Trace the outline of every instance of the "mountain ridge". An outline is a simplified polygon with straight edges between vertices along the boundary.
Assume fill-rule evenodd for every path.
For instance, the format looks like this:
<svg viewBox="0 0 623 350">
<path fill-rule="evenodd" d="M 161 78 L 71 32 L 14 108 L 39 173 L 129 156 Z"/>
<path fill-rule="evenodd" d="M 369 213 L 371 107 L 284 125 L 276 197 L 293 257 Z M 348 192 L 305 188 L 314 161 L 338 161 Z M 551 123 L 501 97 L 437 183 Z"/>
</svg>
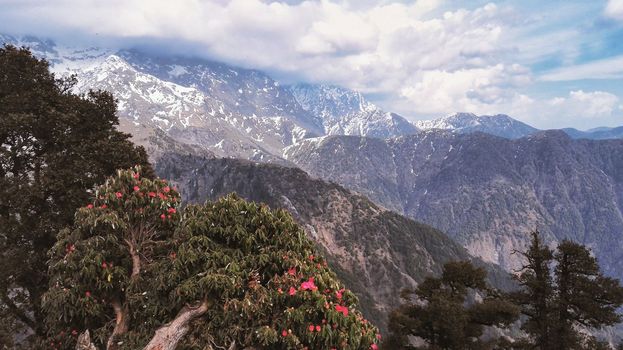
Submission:
<svg viewBox="0 0 623 350">
<path fill-rule="evenodd" d="M 623 232 L 623 140 L 574 140 L 561 131 L 545 131 L 526 137 L 512 140 L 481 133 L 463 134 L 430 131 L 386 140 L 375 140 L 358 137 L 333 136 L 319 141 L 311 139 L 286 148 L 284 157 L 316 177 L 341 184 L 387 207 L 440 229 L 459 241 L 474 255 L 512 270 L 518 266 L 518 257 L 511 254 L 514 249 L 524 249 L 527 243 L 525 232 L 539 228 L 550 242 L 572 239 L 592 247 L 608 273 L 621 278 L 623 247 L 618 238 Z"/>
</svg>

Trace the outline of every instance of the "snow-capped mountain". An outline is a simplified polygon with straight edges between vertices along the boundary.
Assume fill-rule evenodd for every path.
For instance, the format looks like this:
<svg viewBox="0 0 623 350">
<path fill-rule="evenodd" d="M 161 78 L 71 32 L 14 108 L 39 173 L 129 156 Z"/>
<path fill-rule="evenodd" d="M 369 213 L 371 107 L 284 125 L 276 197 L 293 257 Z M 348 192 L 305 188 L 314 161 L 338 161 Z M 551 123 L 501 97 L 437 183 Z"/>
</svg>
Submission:
<svg viewBox="0 0 623 350">
<path fill-rule="evenodd" d="M 323 85 L 298 84 L 289 88 L 303 109 L 310 112 L 323 123 L 325 135 L 349 135 L 385 138 L 410 134 L 417 132 L 417 128 L 403 117 L 393 113 L 385 112 L 364 98 L 362 93 L 335 86 Z"/>
<path fill-rule="evenodd" d="M 384 112 L 364 99 L 360 93 L 340 88 L 310 85 L 295 87 L 283 86 L 261 71 L 239 68 L 208 60 L 179 57 L 164 57 L 132 50 L 116 50 L 97 48 L 67 47 L 34 37 L 16 37 L 0 34 L 0 42 L 29 47 L 35 55 L 49 61 L 53 71 L 59 75 L 75 74 L 78 82 L 74 89 L 82 94 L 93 88 L 110 91 L 117 98 L 121 129 L 132 134 L 136 142 L 152 150 L 152 154 L 162 153 L 155 150 L 164 144 L 156 130 L 160 130 L 172 140 L 182 144 L 198 146 L 219 156 L 242 158 L 260 161 L 281 161 L 282 149 L 303 139 L 328 134 L 345 134 L 387 137 L 415 132 L 415 128 L 402 117 Z"/>
<path fill-rule="evenodd" d="M 414 124 L 420 129 L 426 130 L 431 129 L 438 129 L 449 130 L 460 133 L 482 132 L 506 138 L 514 139 L 533 134 L 539 130 L 524 123 L 502 114 L 490 116 L 480 116 L 470 113 L 457 113 L 452 115 L 432 120 L 418 121 Z"/>
</svg>

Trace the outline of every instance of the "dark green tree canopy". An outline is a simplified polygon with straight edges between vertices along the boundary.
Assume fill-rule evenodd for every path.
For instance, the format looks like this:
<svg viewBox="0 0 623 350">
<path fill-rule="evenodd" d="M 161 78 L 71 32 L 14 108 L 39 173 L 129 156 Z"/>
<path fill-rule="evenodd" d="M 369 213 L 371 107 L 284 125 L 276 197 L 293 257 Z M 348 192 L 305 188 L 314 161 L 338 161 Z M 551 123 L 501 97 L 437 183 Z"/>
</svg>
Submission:
<svg viewBox="0 0 623 350">
<path fill-rule="evenodd" d="M 481 339 L 485 327 L 495 326 L 503 328 L 514 322 L 519 314 L 518 308 L 504 298 L 503 295 L 486 284 L 486 270 L 474 266 L 467 261 L 445 263 L 441 278 L 430 277 L 423 281 L 414 292 L 417 299 L 412 301 L 409 290 L 402 294 L 407 302 L 391 313 L 389 326 L 391 334 L 384 346 L 388 349 L 489 349 L 496 345 L 496 340 L 485 341 Z M 427 344 L 417 347 L 411 343 L 410 336 L 419 338 Z"/>
<path fill-rule="evenodd" d="M 356 309 L 357 298 L 342 286 L 305 234 L 286 211 L 273 211 L 265 206 L 247 202 L 233 195 L 212 203 L 179 208 L 179 194 L 164 181 L 143 179 L 138 169 L 120 172 L 97 189 L 90 203 L 78 210 L 74 226 L 60 233 L 52 251 L 50 288 L 44 298 L 50 330 L 50 345 L 55 348 L 72 349 L 78 334 L 90 329 L 96 345 L 110 349 L 146 349 L 203 348 L 207 346 L 231 346 L 273 349 L 376 349 L 377 331 Z"/>
<path fill-rule="evenodd" d="M 51 73 L 47 61 L 36 59 L 27 49 L 5 46 L 0 49 L 0 197 L 0 280 L 7 281 L 0 286 L 0 315 L 9 331 L 20 325 L 28 327 L 38 335 L 43 335 L 43 315 L 40 309 L 40 298 L 47 285 L 46 252 L 52 245 L 58 231 L 72 223 L 75 210 L 86 201 L 95 185 L 102 182 L 119 168 L 126 168 L 138 164 L 142 165 L 146 176 L 152 176 L 145 151 L 129 142 L 129 136 L 114 129 L 118 122 L 115 101 L 109 93 L 98 91 L 83 96 L 71 93 L 75 78 L 58 79 Z"/>
<path fill-rule="evenodd" d="M 522 327 L 530 337 L 531 347 L 543 350 L 594 349 L 605 347 L 591 336 L 578 331 L 578 326 L 589 330 L 615 324 L 621 321 L 621 315 L 616 311 L 623 303 L 623 289 L 617 280 L 603 275 L 600 271 L 597 261 L 586 247 L 570 241 L 562 241 L 555 251 L 546 246 L 542 241 L 538 232 L 532 232 L 532 241 L 527 251 L 522 253 L 526 262 L 516 278 L 523 288 L 512 296 L 521 307 L 521 311 L 527 317 Z"/>
</svg>

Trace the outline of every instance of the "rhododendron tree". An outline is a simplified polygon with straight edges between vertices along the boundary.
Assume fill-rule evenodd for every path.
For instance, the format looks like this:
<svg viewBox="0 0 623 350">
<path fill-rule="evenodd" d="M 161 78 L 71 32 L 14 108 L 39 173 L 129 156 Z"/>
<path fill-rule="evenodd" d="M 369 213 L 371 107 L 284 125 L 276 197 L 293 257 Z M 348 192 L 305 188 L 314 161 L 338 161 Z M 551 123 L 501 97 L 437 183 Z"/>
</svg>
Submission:
<svg viewBox="0 0 623 350">
<path fill-rule="evenodd" d="M 89 329 L 96 346 L 111 349 L 237 348 L 294 349 L 376 349 L 380 337 L 376 328 L 365 319 L 357 309 L 357 298 L 341 284 L 305 234 L 286 211 L 272 211 L 266 206 L 247 202 L 232 194 L 216 202 L 179 208 L 179 193 L 162 180 L 148 180 L 140 178 L 140 168 L 121 172 L 98 189 L 92 202 L 77 211 L 75 226 L 60 233 L 58 242 L 52 251 L 50 288 L 44 299 L 50 330 L 50 345 L 55 348 L 72 349 L 79 334 Z"/>
</svg>

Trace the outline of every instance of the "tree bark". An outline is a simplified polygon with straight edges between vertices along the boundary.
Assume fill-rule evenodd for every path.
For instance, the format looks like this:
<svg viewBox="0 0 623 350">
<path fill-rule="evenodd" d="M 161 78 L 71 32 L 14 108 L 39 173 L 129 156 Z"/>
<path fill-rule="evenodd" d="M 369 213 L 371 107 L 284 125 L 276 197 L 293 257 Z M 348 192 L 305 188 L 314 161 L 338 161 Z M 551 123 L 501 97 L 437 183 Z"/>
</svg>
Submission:
<svg viewBox="0 0 623 350">
<path fill-rule="evenodd" d="M 192 307 L 184 307 L 178 314 L 173 321 L 159 328 L 149 343 L 143 350 L 175 350 L 179 341 L 188 333 L 190 322 L 206 313 L 210 304 L 207 299 L 200 303 L 202 304 Z"/>
<path fill-rule="evenodd" d="M 112 306 L 115 312 L 116 319 L 116 323 L 112 333 L 108 340 L 107 345 L 107 350 L 117 350 L 118 346 L 115 338 L 120 335 L 126 333 L 129 327 L 128 322 L 129 313 L 127 307 L 128 306 L 122 306 L 118 300 L 112 301 Z"/>
<path fill-rule="evenodd" d="M 136 280 L 139 276 L 140 275 L 141 263 L 140 257 L 136 249 L 135 244 L 128 240 L 125 241 L 128 245 L 129 252 L 131 256 L 132 260 L 132 267 L 131 278 L 132 280 Z"/>
</svg>

